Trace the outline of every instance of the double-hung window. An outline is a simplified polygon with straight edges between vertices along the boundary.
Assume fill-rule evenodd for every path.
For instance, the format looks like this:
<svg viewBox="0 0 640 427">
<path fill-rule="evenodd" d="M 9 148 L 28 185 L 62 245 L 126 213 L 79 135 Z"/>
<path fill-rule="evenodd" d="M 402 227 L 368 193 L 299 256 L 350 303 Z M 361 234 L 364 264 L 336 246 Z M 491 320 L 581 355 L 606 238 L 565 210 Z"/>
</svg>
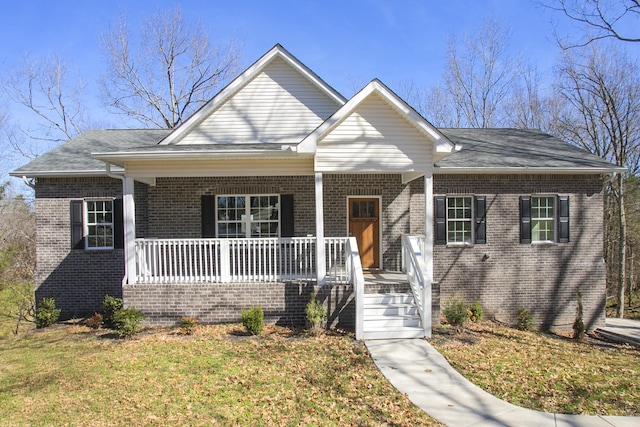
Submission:
<svg viewBox="0 0 640 427">
<path fill-rule="evenodd" d="M 532 241 L 544 241 L 551 242 L 555 241 L 555 197 L 531 197 L 531 237 Z"/>
<path fill-rule="evenodd" d="M 520 239 L 521 243 L 565 243 L 569 241 L 569 196 L 530 195 L 532 196 L 520 196 Z"/>
<path fill-rule="evenodd" d="M 100 250 L 122 249 L 124 245 L 122 199 L 112 198 L 88 198 L 83 200 L 72 200 L 70 221 L 71 229 L 71 249 Z"/>
<path fill-rule="evenodd" d="M 280 231 L 280 195 L 225 195 L 217 197 L 217 237 L 244 238 L 279 237 Z"/>
<path fill-rule="evenodd" d="M 447 213 L 446 217 L 447 233 L 447 243 L 472 243 L 472 197 L 447 197 Z"/>
<path fill-rule="evenodd" d="M 434 198 L 435 206 L 435 222 L 436 226 L 435 241 L 436 244 L 482 244 L 486 243 L 486 196 L 437 196 Z"/>
<path fill-rule="evenodd" d="M 113 200 L 85 200 L 86 223 L 85 242 L 86 249 L 114 249 L 114 214 L 113 216 L 114 205 Z"/>
</svg>

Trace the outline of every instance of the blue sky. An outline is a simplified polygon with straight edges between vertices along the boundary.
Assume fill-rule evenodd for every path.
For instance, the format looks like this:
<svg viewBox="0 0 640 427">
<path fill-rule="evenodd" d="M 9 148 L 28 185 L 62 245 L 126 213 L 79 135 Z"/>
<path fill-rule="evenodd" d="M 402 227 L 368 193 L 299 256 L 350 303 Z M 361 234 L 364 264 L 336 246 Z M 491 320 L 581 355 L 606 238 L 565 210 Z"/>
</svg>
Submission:
<svg viewBox="0 0 640 427">
<path fill-rule="evenodd" d="M 11 1 L 0 16 L 0 37 L 4 42 L 0 54 L 0 64 L 7 65 L 18 61 L 25 53 L 34 56 L 56 53 L 67 58 L 89 84 L 93 84 L 103 67 L 100 51 L 100 36 L 116 18 L 119 12 L 126 12 L 132 27 L 136 27 L 141 17 L 159 9 L 168 9 L 180 4 L 187 20 L 199 20 L 209 29 L 214 40 L 226 40 L 232 36 L 244 42 L 243 57 L 245 65 L 249 65 L 276 43 L 281 44 L 342 93 L 349 96 L 355 87 L 378 77 L 392 88 L 404 80 L 412 80 L 421 85 L 430 85 L 440 80 L 447 37 L 473 31 L 489 14 L 512 26 L 514 48 L 528 54 L 543 70 L 552 63 L 556 53 L 551 36 L 551 13 L 530 0 L 461 0 L 457 1 L 409 0 L 275 1 L 217 1 L 205 0 L 183 1 L 57 1 L 23 0 Z"/>
<path fill-rule="evenodd" d="M 489 15 L 510 26 L 512 31 L 511 47 L 513 54 L 521 54 L 542 71 L 548 71 L 555 62 L 559 53 L 553 40 L 552 21 L 557 21 L 562 33 L 569 34 L 573 31 L 570 24 L 538 5 L 538 0 L 397 0 L 251 1 L 231 0 L 135 1 L 113 0 L 1 0 L 6 3 L 0 16 L 0 72 L 19 62 L 25 54 L 33 57 L 57 54 L 65 58 L 75 72 L 81 75 L 93 100 L 92 115 L 98 116 L 112 127 L 124 127 L 117 117 L 105 118 L 99 100 L 97 81 L 104 68 L 100 47 L 101 35 L 114 23 L 120 13 L 126 13 L 131 29 L 138 27 L 141 18 L 151 13 L 180 6 L 187 21 L 199 21 L 207 27 L 214 41 L 224 42 L 233 37 L 242 42 L 243 65 L 247 67 L 275 44 L 280 43 L 347 98 L 373 78 L 378 78 L 402 95 L 402 82 L 412 81 L 419 87 L 429 87 L 441 80 L 447 41 L 451 36 L 474 32 Z M 24 121 L 28 116 L 16 109 L 11 111 L 14 118 Z M 17 159 L 8 169 L 24 164 L 25 159 Z M 1 164 L 0 178 L 5 176 L 7 165 Z"/>
</svg>

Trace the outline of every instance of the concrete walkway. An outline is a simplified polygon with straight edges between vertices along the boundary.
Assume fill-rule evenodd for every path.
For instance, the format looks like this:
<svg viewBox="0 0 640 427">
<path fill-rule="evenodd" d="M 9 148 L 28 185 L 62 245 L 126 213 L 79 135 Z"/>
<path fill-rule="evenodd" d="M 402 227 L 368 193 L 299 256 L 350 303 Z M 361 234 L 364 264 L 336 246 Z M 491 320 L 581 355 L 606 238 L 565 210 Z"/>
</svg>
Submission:
<svg viewBox="0 0 640 427">
<path fill-rule="evenodd" d="M 605 326 L 596 329 L 596 332 L 606 338 L 615 341 L 622 342 L 637 346 L 640 346 L 640 321 L 627 319 L 611 318 L 607 318 L 605 321 Z"/>
<path fill-rule="evenodd" d="M 446 360 L 427 342 L 421 339 L 400 339 L 396 340 L 376 340 L 366 341 L 366 345 L 377 367 L 399 391 L 406 394 L 413 403 L 434 418 L 450 427 L 463 426 L 519 426 L 622 427 L 640 426 L 640 417 L 588 416 L 546 413 L 522 408 L 500 400 L 472 384 L 450 366 Z"/>
</svg>

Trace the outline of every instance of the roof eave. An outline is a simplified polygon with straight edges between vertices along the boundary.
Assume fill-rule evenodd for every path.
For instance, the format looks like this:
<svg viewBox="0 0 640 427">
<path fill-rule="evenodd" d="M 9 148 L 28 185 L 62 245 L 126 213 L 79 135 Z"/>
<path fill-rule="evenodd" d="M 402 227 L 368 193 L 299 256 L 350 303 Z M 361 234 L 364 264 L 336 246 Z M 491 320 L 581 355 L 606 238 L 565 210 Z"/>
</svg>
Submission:
<svg viewBox="0 0 640 427">
<path fill-rule="evenodd" d="M 433 170 L 433 174 L 582 174 L 586 175 L 591 174 L 609 174 L 626 172 L 626 168 L 618 167 L 529 167 L 498 167 L 478 168 L 456 167 L 441 167 L 435 166 Z"/>
<path fill-rule="evenodd" d="M 12 171 L 8 174 L 13 177 L 26 177 L 31 178 L 48 177 L 53 178 L 76 177 L 97 177 L 106 176 L 105 168 L 101 170 L 76 170 L 72 171 L 64 170 L 38 171 Z"/>
</svg>

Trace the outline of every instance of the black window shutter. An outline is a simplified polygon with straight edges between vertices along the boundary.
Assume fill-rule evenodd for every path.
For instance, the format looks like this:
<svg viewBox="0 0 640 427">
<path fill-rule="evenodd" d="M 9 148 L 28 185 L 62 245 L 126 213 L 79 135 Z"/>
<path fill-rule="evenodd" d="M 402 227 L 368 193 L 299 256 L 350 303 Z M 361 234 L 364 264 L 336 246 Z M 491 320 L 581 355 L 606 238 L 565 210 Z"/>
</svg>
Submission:
<svg viewBox="0 0 640 427">
<path fill-rule="evenodd" d="M 475 244 L 486 244 L 486 196 L 476 196 L 475 199 Z"/>
<path fill-rule="evenodd" d="M 201 232 L 203 238 L 212 238 L 216 237 L 215 210 L 215 195 L 201 195 Z"/>
<path fill-rule="evenodd" d="M 123 209 L 123 199 L 113 199 L 113 210 L 114 232 L 114 248 L 119 249 L 124 248 L 124 232 Z"/>
<path fill-rule="evenodd" d="M 284 194 L 280 196 L 280 203 L 281 237 L 294 237 L 294 195 L 290 194 Z"/>
<path fill-rule="evenodd" d="M 434 197 L 435 211 L 435 244 L 441 245 L 446 244 L 446 197 L 441 196 Z"/>
<path fill-rule="evenodd" d="M 569 196 L 558 196 L 558 243 L 569 243 Z"/>
<path fill-rule="evenodd" d="M 531 196 L 520 196 L 520 243 L 531 243 Z"/>
<path fill-rule="evenodd" d="M 81 200 L 72 200 L 70 206 L 71 237 L 71 249 L 84 249 L 84 244 L 83 233 L 84 229 L 83 224 L 83 205 L 85 203 Z"/>
</svg>

